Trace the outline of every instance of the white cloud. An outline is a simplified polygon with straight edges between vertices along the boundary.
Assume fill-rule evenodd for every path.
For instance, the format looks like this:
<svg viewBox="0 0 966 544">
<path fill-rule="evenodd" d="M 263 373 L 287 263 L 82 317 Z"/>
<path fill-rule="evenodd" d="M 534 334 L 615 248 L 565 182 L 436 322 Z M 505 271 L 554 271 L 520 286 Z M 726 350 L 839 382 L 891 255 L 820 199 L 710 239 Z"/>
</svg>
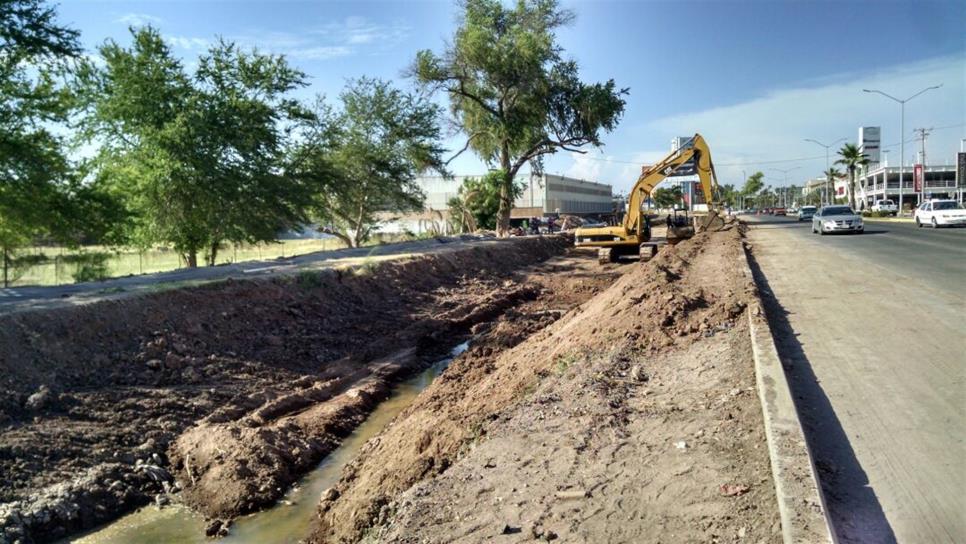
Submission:
<svg viewBox="0 0 966 544">
<path fill-rule="evenodd" d="M 319 46 L 315 47 L 301 48 L 291 50 L 287 55 L 293 58 L 311 60 L 325 60 L 340 57 L 347 56 L 352 53 L 352 49 L 346 46 Z"/>
<path fill-rule="evenodd" d="M 244 48 L 253 48 L 302 60 L 325 60 L 353 55 L 365 49 L 378 50 L 394 45 L 408 36 L 410 28 L 402 23 L 384 24 L 374 23 L 363 17 L 349 17 L 343 20 L 329 23 L 298 32 L 251 32 L 226 36 L 227 41 L 232 41 Z M 208 48 L 215 40 L 196 37 L 169 35 L 164 38 L 176 48 L 200 51 Z"/>
<path fill-rule="evenodd" d="M 177 48 L 188 50 L 206 50 L 213 42 L 210 40 L 204 38 L 169 35 L 165 35 L 164 40 L 173 46 Z"/>
<path fill-rule="evenodd" d="M 117 18 L 114 22 L 122 23 L 128 26 L 138 27 L 148 25 L 158 25 L 164 21 L 161 18 L 156 16 L 140 13 L 127 13 Z"/>
<path fill-rule="evenodd" d="M 887 147 L 899 142 L 899 105 L 879 95 L 864 93 L 862 89 L 880 89 L 893 95 L 905 98 L 928 86 L 943 83 L 943 88 L 925 94 L 906 105 L 905 140 L 911 139 L 913 127 L 949 127 L 934 131 L 927 143 L 927 155 L 940 162 L 953 159 L 961 137 L 966 133 L 966 111 L 963 98 L 966 94 L 966 61 L 961 57 L 944 57 L 895 67 L 851 78 L 843 77 L 820 86 L 776 90 L 760 98 L 730 106 L 666 117 L 650 123 L 649 128 L 669 138 L 677 134 L 703 133 L 713 151 L 719 176 L 738 179 L 742 170 L 761 170 L 772 176 L 772 183 L 781 182 L 783 175 L 770 168 L 788 169 L 800 166 L 794 173 L 789 172 L 789 183 L 819 174 L 825 168 L 824 149 L 803 139 L 811 138 L 828 143 L 841 138 L 857 142 L 859 126 L 881 126 L 883 147 L 890 149 L 893 163 L 898 162 L 898 145 Z M 812 160 L 775 163 L 766 162 L 817 156 Z M 906 158 L 913 156 L 917 147 L 906 143 Z"/>
<path fill-rule="evenodd" d="M 942 89 L 927 92 L 906 105 L 905 133 L 907 165 L 918 149 L 918 142 L 912 142 L 914 127 L 937 127 L 927 141 L 929 163 L 952 163 L 966 130 L 966 61 L 961 57 L 943 57 L 850 76 L 838 75 L 811 81 L 805 85 L 775 90 L 763 96 L 732 105 L 667 116 L 638 126 L 626 125 L 607 137 L 609 156 L 591 152 L 587 156 L 554 158 L 548 169 L 579 173 L 592 171 L 600 181 L 614 184 L 615 190 L 627 190 L 637 177 L 642 164 L 651 163 L 667 154 L 671 137 L 699 132 L 707 139 L 712 150 L 719 180 L 723 183 L 741 183 L 742 169 L 748 174 L 761 169 L 769 184 L 782 184 L 785 175 L 772 169 L 796 169 L 788 173 L 788 182 L 799 184 L 805 179 L 819 175 L 825 166 L 825 151 L 817 145 L 802 141 L 807 138 L 830 142 L 843 137 L 855 143 L 859 126 L 881 126 L 883 147 L 889 150 L 889 164 L 897 164 L 899 152 L 899 105 L 881 96 L 862 92 L 863 88 L 880 89 L 894 96 L 905 98 L 928 86 L 943 83 Z M 592 157 L 607 159 L 600 168 L 591 168 Z M 638 151 L 628 143 L 636 141 Z"/>
</svg>

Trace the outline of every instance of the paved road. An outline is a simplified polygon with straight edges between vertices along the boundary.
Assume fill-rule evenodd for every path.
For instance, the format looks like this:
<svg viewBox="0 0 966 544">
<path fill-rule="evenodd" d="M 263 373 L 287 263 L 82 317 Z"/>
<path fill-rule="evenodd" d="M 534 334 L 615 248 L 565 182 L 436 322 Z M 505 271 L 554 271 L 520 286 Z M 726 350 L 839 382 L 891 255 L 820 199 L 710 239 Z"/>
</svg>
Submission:
<svg viewBox="0 0 966 544">
<path fill-rule="evenodd" d="M 0 288 L 0 314 L 37 309 L 83 304 L 108 298 L 116 298 L 155 290 L 165 285 L 176 285 L 205 282 L 228 278 L 256 277 L 277 274 L 290 274 L 303 268 L 318 268 L 353 265 L 368 260 L 376 261 L 452 248 L 464 247 L 468 244 L 483 243 L 500 243 L 497 239 L 472 236 L 462 236 L 406 242 L 359 248 L 317 252 L 289 258 L 260 261 L 249 261 L 235 264 L 191 269 L 185 268 L 167 272 L 117 278 L 100 282 L 92 282 L 59 286 Z"/>
<path fill-rule="evenodd" d="M 812 447 L 835 528 L 842 542 L 966 543 L 966 332 L 966 229 L 944 230 L 918 229 L 911 223 L 867 222 L 867 234 L 826 236 L 812 235 L 808 224 L 785 219 L 752 217 L 748 234 L 777 343 Z"/>
</svg>

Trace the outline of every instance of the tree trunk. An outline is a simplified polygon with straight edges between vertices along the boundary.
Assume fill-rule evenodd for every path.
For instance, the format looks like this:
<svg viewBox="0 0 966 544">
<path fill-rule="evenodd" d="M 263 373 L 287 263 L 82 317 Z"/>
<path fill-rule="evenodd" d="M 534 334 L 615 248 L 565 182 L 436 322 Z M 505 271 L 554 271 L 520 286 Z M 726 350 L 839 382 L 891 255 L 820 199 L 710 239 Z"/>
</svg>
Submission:
<svg viewBox="0 0 966 544">
<path fill-rule="evenodd" d="M 193 248 L 188 251 L 186 256 L 187 266 L 190 268 L 197 268 L 197 248 Z"/>
<path fill-rule="evenodd" d="M 210 266 L 214 266 L 216 262 L 218 247 L 218 242 L 211 244 L 209 258 L 207 265 Z"/>
<path fill-rule="evenodd" d="M 336 237 L 345 243 L 349 248 L 359 247 L 355 243 L 353 238 L 350 237 L 343 233 L 331 229 L 328 233 Z"/>
<path fill-rule="evenodd" d="M 508 237 L 510 230 L 510 215 L 513 204 L 512 199 L 512 191 L 513 177 L 515 173 L 510 171 L 510 159 L 508 146 L 505 141 L 500 153 L 500 161 L 504 177 L 500 192 L 500 200 L 497 218 L 497 235 L 500 237 Z"/>
<path fill-rule="evenodd" d="M 9 250 L 5 245 L 2 252 L 3 254 L 3 287 L 5 288 L 9 287 L 8 273 L 9 267 Z"/>
<path fill-rule="evenodd" d="M 849 191 L 848 195 L 849 199 L 849 205 L 854 211 L 857 208 L 855 198 L 855 170 L 850 168 L 849 173 Z"/>
</svg>

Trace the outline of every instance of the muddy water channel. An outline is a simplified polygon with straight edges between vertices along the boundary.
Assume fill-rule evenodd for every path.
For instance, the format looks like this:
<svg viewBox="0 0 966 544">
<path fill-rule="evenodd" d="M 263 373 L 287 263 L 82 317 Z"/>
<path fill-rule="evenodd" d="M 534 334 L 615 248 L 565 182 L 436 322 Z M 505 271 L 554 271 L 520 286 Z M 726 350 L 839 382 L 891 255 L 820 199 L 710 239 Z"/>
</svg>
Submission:
<svg viewBox="0 0 966 544">
<path fill-rule="evenodd" d="M 291 543 L 307 536 L 321 493 L 336 483 L 340 476 L 343 466 L 353 458 L 367 440 L 378 433 L 447 367 L 453 358 L 467 349 L 468 343 L 463 343 L 452 349 L 451 356 L 439 361 L 418 375 L 397 385 L 388 399 L 380 404 L 358 428 L 313 471 L 292 488 L 273 508 L 235 520 L 228 535 L 217 542 L 254 544 Z M 178 503 L 160 508 L 154 505 L 143 508 L 99 529 L 67 541 L 83 544 L 126 544 L 211 543 L 205 536 L 205 524 L 202 517 Z"/>
</svg>

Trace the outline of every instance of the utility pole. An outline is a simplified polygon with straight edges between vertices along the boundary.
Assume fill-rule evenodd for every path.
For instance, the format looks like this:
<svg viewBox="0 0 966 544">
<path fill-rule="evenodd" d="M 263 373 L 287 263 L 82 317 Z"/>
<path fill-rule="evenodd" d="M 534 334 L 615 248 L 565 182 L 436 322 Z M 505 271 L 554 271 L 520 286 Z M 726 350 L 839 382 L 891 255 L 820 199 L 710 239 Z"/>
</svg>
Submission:
<svg viewBox="0 0 966 544">
<path fill-rule="evenodd" d="M 824 148 L 826 157 L 826 168 L 824 173 L 826 177 L 825 189 L 823 197 L 823 205 L 831 204 L 831 193 L 830 184 L 834 183 L 827 174 L 830 168 L 829 161 L 829 148 L 839 142 L 846 140 L 846 138 L 841 138 L 829 144 L 825 144 L 813 139 L 806 139 L 803 141 L 814 143 Z"/>
<path fill-rule="evenodd" d="M 794 167 L 789 169 L 783 169 L 773 168 L 769 169 L 783 173 L 783 185 L 780 191 L 781 199 L 781 205 L 787 207 L 788 192 L 787 191 L 787 174 L 802 167 Z"/>
<path fill-rule="evenodd" d="M 926 157 L 925 144 L 926 138 L 931 134 L 932 128 L 918 128 L 913 131 L 919 136 L 920 142 L 920 163 L 922 166 L 922 175 L 923 179 L 919 194 L 919 203 L 924 202 L 925 190 Z"/>
<path fill-rule="evenodd" d="M 905 103 L 930 90 L 942 88 L 943 84 L 941 82 L 939 85 L 928 87 L 905 99 L 901 100 L 879 90 L 869 89 L 863 89 L 863 92 L 880 94 L 900 104 L 900 149 L 899 172 L 899 207 L 898 215 L 903 214 L 903 197 L 904 165 L 904 143 L 905 139 L 904 124 L 904 109 Z M 886 173 L 886 187 L 888 187 L 888 176 Z"/>
</svg>

